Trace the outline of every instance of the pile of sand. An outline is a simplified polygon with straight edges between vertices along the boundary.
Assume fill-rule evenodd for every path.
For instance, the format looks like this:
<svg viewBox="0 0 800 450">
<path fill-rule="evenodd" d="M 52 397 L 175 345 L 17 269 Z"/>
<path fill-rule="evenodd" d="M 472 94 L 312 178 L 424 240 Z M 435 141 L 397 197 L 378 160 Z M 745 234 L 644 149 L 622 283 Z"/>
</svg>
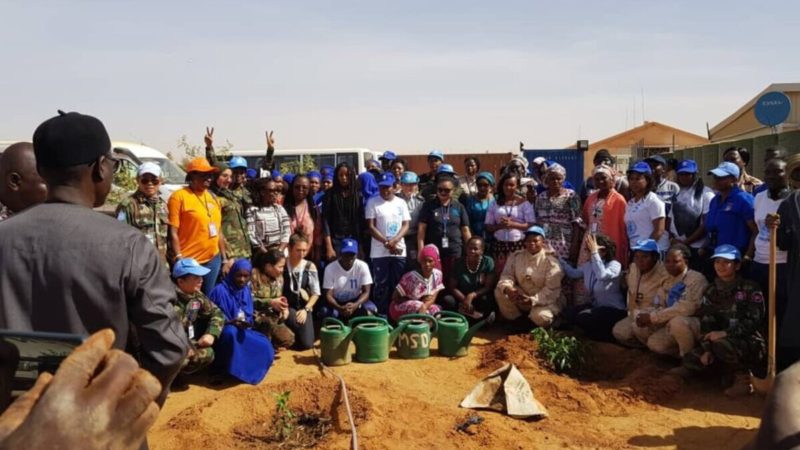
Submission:
<svg viewBox="0 0 800 450">
<path fill-rule="evenodd" d="M 434 356 L 425 360 L 399 360 L 392 351 L 392 360 L 377 364 L 353 364 L 334 368 L 347 382 L 361 448 L 373 449 L 492 448 L 517 449 L 546 448 L 714 448 L 739 448 L 754 436 L 763 399 L 756 397 L 734 400 L 725 398 L 713 380 L 697 381 L 683 387 L 662 374 L 675 362 L 660 359 L 643 351 L 626 349 L 610 344 L 593 344 L 585 370 L 573 377 L 555 374 L 542 366 L 535 356 L 535 344 L 527 335 L 505 336 L 491 331 L 476 339 L 467 357 L 455 359 Z M 215 388 L 202 384 L 171 394 L 150 436 L 150 447 L 156 450 L 195 448 L 279 448 L 261 438 L 270 433 L 276 394 L 290 390 L 290 407 L 295 411 L 330 418 L 330 426 L 317 448 L 349 448 L 351 437 L 336 378 L 321 374 L 312 352 L 283 352 L 260 386 L 239 385 Z M 545 405 L 551 417 L 537 422 L 510 419 L 497 412 L 464 410 L 457 405 L 481 378 L 506 362 L 515 363 L 531 385 L 537 399 Z M 456 429 L 476 412 L 484 421 L 469 426 L 466 433 Z"/>
</svg>

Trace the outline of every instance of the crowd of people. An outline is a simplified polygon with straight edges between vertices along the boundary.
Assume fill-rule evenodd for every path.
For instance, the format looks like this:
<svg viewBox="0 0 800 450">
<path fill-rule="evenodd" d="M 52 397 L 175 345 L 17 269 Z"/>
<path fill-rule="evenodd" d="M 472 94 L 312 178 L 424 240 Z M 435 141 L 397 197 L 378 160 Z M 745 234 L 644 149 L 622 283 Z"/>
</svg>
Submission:
<svg viewBox="0 0 800 450">
<path fill-rule="evenodd" d="M 186 186 L 165 199 L 160 196 L 161 171 L 157 164 L 145 163 L 138 167 L 137 190 L 117 205 L 115 225 L 85 208 L 102 204 L 117 166 L 101 122 L 89 117 L 69 112 L 40 125 L 32 143 L 17 143 L 2 154 L 0 200 L 4 205 L 0 231 L 2 310 L 0 326 L 59 331 L 95 331 L 103 321 L 113 323 L 118 348 L 127 348 L 168 387 L 177 371 L 187 375 L 206 369 L 255 384 L 266 376 L 276 351 L 311 348 L 322 317 L 382 316 L 396 322 L 404 314 L 456 311 L 475 322 L 497 311 L 499 325 L 511 332 L 536 327 L 580 330 L 587 338 L 643 348 L 676 358 L 674 373 L 686 377 L 714 366 L 722 367 L 730 395 L 750 392 L 749 375 L 763 376 L 766 366 L 766 305 L 777 304 L 779 363 L 784 368 L 800 358 L 800 336 L 791 325 L 800 312 L 787 296 L 800 278 L 800 156 L 777 147 L 766 152 L 764 182 L 746 173 L 750 153 L 739 146 L 726 150 L 719 165 L 709 172 L 714 185 L 706 187 L 695 160 L 669 162 L 658 155 L 636 162 L 621 173 L 607 150 L 597 151 L 591 175 L 579 191 L 567 181 L 566 168 L 553 161 L 515 156 L 497 173 L 482 171 L 479 157 L 464 159 L 462 176 L 441 150 L 428 153 L 428 172 L 416 174 L 391 150 L 362 168 L 343 163 L 293 175 L 271 166 L 275 138 L 269 133 L 263 167 L 253 168 L 242 157 L 223 158 L 214 151 L 212 128 L 205 135 L 206 155 L 186 163 Z M 58 315 L 38 312 L 33 297 L 48 294 L 99 310 L 96 327 L 81 306 L 57 306 Z M 771 234 L 777 235 L 777 289 L 770 299 L 768 281 Z M 96 303 L 120 297 L 127 320 L 115 320 L 110 305 Z M 116 257 L 98 259 L 98 247 Z"/>
</svg>

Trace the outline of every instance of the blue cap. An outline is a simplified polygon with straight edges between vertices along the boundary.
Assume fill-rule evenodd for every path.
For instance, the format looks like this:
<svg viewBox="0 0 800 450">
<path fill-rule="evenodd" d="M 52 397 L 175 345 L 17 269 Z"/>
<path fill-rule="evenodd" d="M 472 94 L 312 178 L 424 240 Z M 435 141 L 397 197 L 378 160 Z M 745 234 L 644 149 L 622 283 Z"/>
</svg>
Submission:
<svg viewBox="0 0 800 450">
<path fill-rule="evenodd" d="M 696 174 L 698 170 L 697 163 L 693 160 L 682 160 L 678 165 L 676 171 L 678 173 L 687 173 Z"/>
<path fill-rule="evenodd" d="M 659 251 L 658 246 L 655 240 L 651 239 L 647 239 L 645 240 L 641 240 L 637 241 L 635 245 L 631 249 L 631 251 L 635 251 L 652 252 L 658 253 Z"/>
<path fill-rule="evenodd" d="M 391 160 L 392 161 L 397 159 L 397 158 L 396 154 L 392 151 L 387 149 L 379 159 Z"/>
<path fill-rule="evenodd" d="M 271 171 L 271 178 L 274 179 L 281 178 L 282 176 L 280 171 L 276 169 Z"/>
<path fill-rule="evenodd" d="M 667 161 L 666 160 L 663 156 L 659 155 L 655 155 L 649 157 L 645 159 L 645 162 L 652 162 L 666 166 L 667 165 Z"/>
<path fill-rule="evenodd" d="M 311 171 L 307 173 L 307 176 L 309 179 L 314 178 L 322 180 L 322 176 L 320 172 L 316 171 Z"/>
<path fill-rule="evenodd" d="M 340 251 L 343 255 L 345 253 L 358 254 L 358 244 L 356 240 L 347 238 L 349 239 L 343 239 Z"/>
<path fill-rule="evenodd" d="M 323 176 L 327 174 L 333 175 L 334 169 L 334 167 L 329 165 L 323 165 L 322 167 L 321 165 L 320 171 Z"/>
<path fill-rule="evenodd" d="M 294 173 L 287 173 L 283 175 L 283 180 L 286 181 L 287 184 L 291 184 L 296 176 Z"/>
<path fill-rule="evenodd" d="M 635 172 L 633 173 L 648 174 L 652 174 L 651 168 L 645 161 L 641 161 L 636 163 L 628 169 L 628 173 Z"/>
<path fill-rule="evenodd" d="M 539 226 L 535 225 L 528 228 L 525 232 L 525 236 L 532 235 L 539 235 L 544 237 L 545 236 L 545 232 L 543 228 Z"/>
<path fill-rule="evenodd" d="M 417 184 L 419 181 L 418 175 L 414 172 L 410 171 L 407 171 L 402 174 L 401 179 L 401 183 L 404 184 Z"/>
<path fill-rule="evenodd" d="M 453 166 L 449 164 L 442 164 L 438 167 L 437 172 L 437 174 L 447 173 L 448 174 L 455 174 L 455 172 Z"/>
<path fill-rule="evenodd" d="M 383 187 L 393 187 L 395 183 L 396 180 L 393 174 L 388 172 L 386 172 L 381 174 L 378 180 L 378 186 Z"/>
<path fill-rule="evenodd" d="M 242 168 L 246 169 L 248 167 L 246 159 L 240 156 L 235 156 L 230 159 L 230 160 L 228 164 L 229 168 L 234 169 L 238 168 Z"/>
<path fill-rule="evenodd" d="M 333 180 L 333 176 L 329 174 L 325 174 L 327 175 L 323 175 L 322 180 L 323 182 L 328 181 L 332 182 Z"/>
<path fill-rule="evenodd" d="M 258 177 L 258 173 L 255 169 L 249 168 L 248 168 L 246 172 L 246 174 L 247 178 L 254 179 Z"/>
<path fill-rule="evenodd" d="M 490 185 L 494 185 L 496 182 L 494 177 L 491 172 L 484 171 L 477 174 L 476 180 L 479 179 L 484 179 L 488 181 Z"/>
<path fill-rule="evenodd" d="M 210 272 L 210 269 L 206 268 L 201 265 L 193 258 L 182 258 L 175 263 L 172 273 L 173 278 L 177 279 L 187 275 L 194 275 L 202 277 L 206 275 Z"/>
<path fill-rule="evenodd" d="M 716 247 L 713 255 L 710 259 L 720 258 L 729 260 L 740 261 L 741 259 L 741 253 L 735 246 L 726 244 Z"/>
<path fill-rule="evenodd" d="M 443 161 L 444 159 L 444 154 L 442 151 L 438 150 L 433 150 L 428 154 L 428 158 L 434 157 L 439 159 Z"/>
<path fill-rule="evenodd" d="M 735 164 L 730 162 L 722 162 L 716 168 L 709 171 L 708 173 L 716 177 L 722 178 L 731 176 L 738 179 L 740 175 L 740 171 L 739 167 Z"/>
</svg>

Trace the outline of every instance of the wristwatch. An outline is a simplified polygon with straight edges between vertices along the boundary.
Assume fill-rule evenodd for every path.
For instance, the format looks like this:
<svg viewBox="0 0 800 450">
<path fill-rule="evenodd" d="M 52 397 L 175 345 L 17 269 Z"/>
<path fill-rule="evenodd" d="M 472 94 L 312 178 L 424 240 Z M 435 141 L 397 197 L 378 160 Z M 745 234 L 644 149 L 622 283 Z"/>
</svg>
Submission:
<svg viewBox="0 0 800 450">
<path fill-rule="evenodd" d="M 312 308 L 308 307 L 305 307 L 304 309 L 307 313 L 311 313 L 312 312 Z"/>
</svg>

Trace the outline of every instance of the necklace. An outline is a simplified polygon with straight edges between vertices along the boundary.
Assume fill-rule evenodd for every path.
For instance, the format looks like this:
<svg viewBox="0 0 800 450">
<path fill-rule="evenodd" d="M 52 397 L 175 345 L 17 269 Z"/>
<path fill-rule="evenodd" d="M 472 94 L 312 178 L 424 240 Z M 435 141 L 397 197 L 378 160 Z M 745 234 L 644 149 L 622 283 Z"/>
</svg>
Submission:
<svg viewBox="0 0 800 450">
<path fill-rule="evenodd" d="M 485 256 L 481 255 L 474 269 L 470 268 L 469 266 L 469 262 L 465 260 L 467 270 L 470 274 L 474 274 L 477 273 L 482 263 L 484 257 Z"/>
</svg>

